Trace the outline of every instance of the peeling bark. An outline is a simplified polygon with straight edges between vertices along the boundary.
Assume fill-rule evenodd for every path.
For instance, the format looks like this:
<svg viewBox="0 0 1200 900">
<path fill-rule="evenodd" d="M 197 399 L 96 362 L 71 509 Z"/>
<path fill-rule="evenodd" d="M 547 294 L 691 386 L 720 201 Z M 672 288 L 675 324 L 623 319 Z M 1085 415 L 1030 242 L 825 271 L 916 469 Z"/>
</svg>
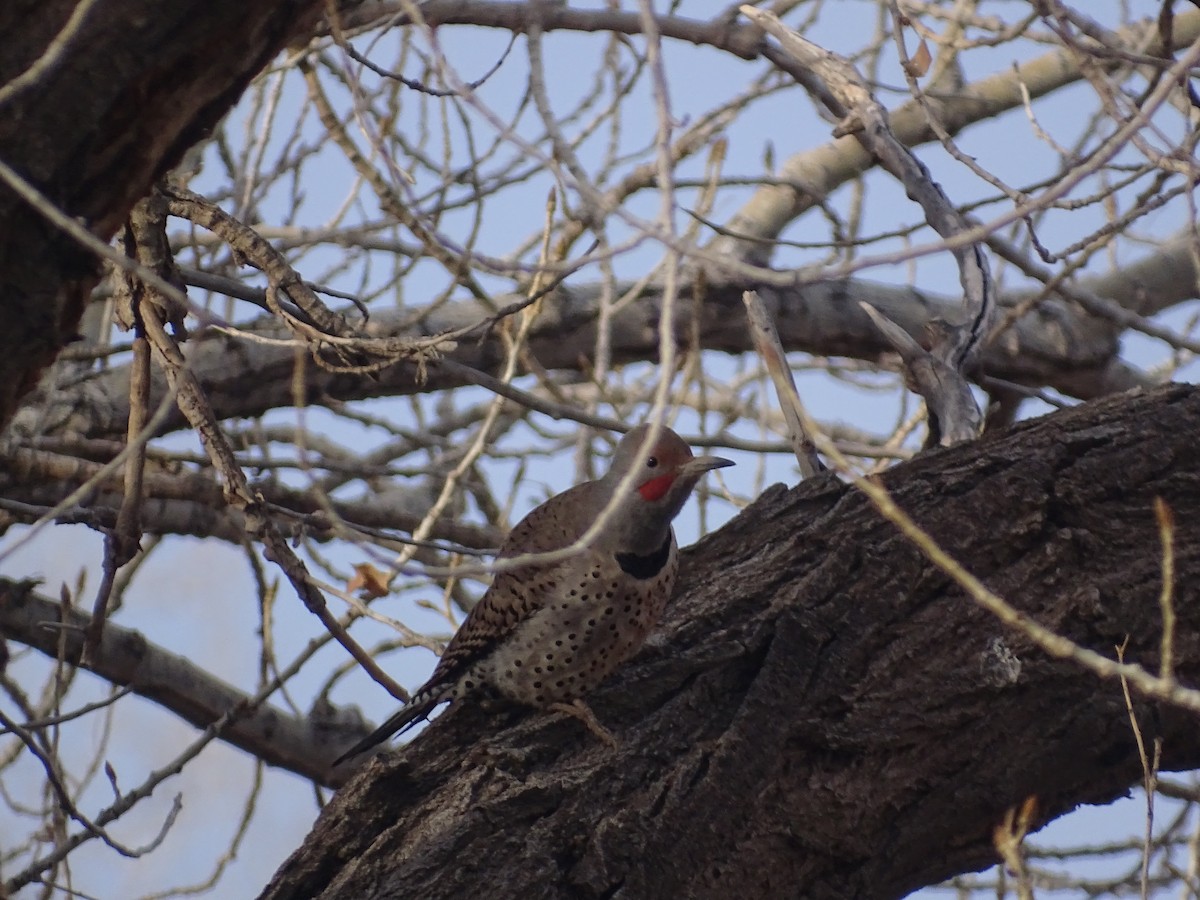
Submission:
<svg viewBox="0 0 1200 900">
<path fill-rule="evenodd" d="M 502 897 L 887 898 L 996 861 L 990 836 L 1006 810 L 1036 795 L 1039 825 L 1083 803 L 1105 803 L 1125 793 L 1142 773 L 1120 686 L 1048 657 L 980 609 L 882 520 L 861 494 L 825 476 L 793 489 L 772 488 L 739 517 L 686 552 L 676 600 L 657 639 L 589 702 L 621 742 L 614 752 L 562 716 L 476 706 L 454 709 L 400 752 L 375 758 L 325 809 L 311 834 L 263 893 L 262 898 Z M 995 591 L 1057 632 L 1107 655 L 1128 636 L 1127 659 L 1154 668 L 1159 644 L 1160 547 L 1151 502 L 1161 495 L 1174 509 L 1177 526 L 1177 675 L 1187 685 L 1200 678 L 1200 473 L 1200 390 L 1176 386 L 1103 400 L 1032 422 L 961 448 L 931 452 L 887 472 L 885 482 L 901 506 Z M 1143 734 L 1163 736 L 1165 769 L 1200 766 L 1200 725 L 1193 716 L 1135 699 Z"/>
</svg>

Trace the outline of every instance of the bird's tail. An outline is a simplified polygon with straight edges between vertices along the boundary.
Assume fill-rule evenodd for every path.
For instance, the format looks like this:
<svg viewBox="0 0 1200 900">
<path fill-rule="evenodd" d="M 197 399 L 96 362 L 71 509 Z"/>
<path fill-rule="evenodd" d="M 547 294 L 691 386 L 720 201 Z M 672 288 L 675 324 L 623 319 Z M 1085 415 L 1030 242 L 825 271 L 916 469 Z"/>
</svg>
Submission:
<svg viewBox="0 0 1200 900">
<path fill-rule="evenodd" d="M 419 721 L 424 720 L 438 703 L 443 699 L 441 693 L 428 692 L 418 694 L 407 704 L 376 729 L 336 759 L 332 765 L 336 766 L 414 725 Z"/>
</svg>

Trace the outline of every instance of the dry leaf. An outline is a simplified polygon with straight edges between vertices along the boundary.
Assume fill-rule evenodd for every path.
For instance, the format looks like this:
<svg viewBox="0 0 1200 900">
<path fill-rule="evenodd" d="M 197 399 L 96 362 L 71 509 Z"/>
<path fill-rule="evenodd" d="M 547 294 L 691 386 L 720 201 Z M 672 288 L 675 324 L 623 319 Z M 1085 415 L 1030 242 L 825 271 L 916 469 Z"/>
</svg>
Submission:
<svg viewBox="0 0 1200 900">
<path fill-rule="evenodd" d="M 364 599 L 373 599 L 385 596 L 389 593 L 388 580 L 384 573 L 368 563 L 354 565 L 355 575 L 347 582 L 346 590 L 351 593 L 356 592 Z"/>
<path fill-rule="evenodd" d="M 915 78 L 919 78 L 925 75 L 929 70 L 932 60 L 931 54 L 926 41 L 923 38 L 916 51 L 910 58 L 905 65 L 905 71 L 911 76 Z"/>
</svg>

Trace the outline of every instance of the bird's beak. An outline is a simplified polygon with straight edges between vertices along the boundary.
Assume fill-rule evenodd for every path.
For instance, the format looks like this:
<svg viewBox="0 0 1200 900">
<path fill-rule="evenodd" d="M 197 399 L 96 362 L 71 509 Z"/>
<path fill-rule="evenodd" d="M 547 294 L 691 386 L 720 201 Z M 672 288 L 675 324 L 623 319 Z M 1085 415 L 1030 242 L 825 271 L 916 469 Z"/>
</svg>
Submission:
<svg viewBox="0 0 1200 900">
<path fill-rule="evenodd" d="M 735 465 L 733 461 L 724 458 L 713 456 L 702 456 L 692 458 L 678 467 L 678 474 L 684 476 L 700 476 L 708 471 Z"/>
</svg>

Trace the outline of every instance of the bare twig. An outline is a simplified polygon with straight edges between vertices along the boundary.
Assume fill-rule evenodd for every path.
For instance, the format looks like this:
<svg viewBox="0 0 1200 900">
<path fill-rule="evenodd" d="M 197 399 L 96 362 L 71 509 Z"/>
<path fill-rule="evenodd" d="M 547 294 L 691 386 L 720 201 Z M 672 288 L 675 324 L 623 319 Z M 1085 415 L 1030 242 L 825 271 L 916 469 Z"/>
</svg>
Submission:
<svg viewBox="0 0 1200 900">
<path fill-rule="evenodd" d="M 180 408 L 203 438 L 214 464 L 225 479 L 226 500 L 245 515 L 248 533 L 262 539 L 267 553 L 282 569 L 306 606 L 371 675 L 379 683 L 400 700 L 407 701 L 407 692 L 384 672 L 349 635 L 344 627 L 329 611 L 321 594 L 308 576 L 307 569 L 266 513 L 261 495 L 251 489 L 205 397 L 173 339 L 167 335 L 157 310 L 145 308 L 143 318 L 147 335 L 176 393 Z"/>
<path fill-rule="evenodd" d="M 1146 805 L 1145 828 L 1142 844 L 1141 875 L 1141 898 L 1149 898 L 1150 864 L 1153 849 L 1154 825 L 1154 799 L 1157 793 L 1157 780 L 1162 748 L 1161 736 L 1155 736 L 1153 757 L 1148 755 L 1141 727 L 1137 718 L 1127 680 L 1122 675 L 1121 685 L 1127 713 L 1134 736 L 1143 773 L 1143 787 Z M 1128 643 L 1128 635 L 1125 641 L 1115 648 L 1118 662 L 1123 664 Z"/>
<path fill-rule="evenodd" d="M 1007 867 L 1017 878 L 1017 892 L 1020 900 L 1033 900 L 1034 897 L 1030 875 L 1025 858 L 1024 839 L 1034 824 L 1037 810 L 1037 797 L 1030 796 L 1018 807 L 1007 809 L 1003 822 L 995 827 L 993 834 L 993 844 Z"/>
<path fill-rule="evenodd" d="M 91 835 L 98 838 L 122 856 L 129 858 L 137 858 L 154 850 L 165 838 L 182 807 L 180 795 L 176 795 L 171 808 L 160 827 L 158 835 L 147 844 L 139 848 L 130 847 L 117 841 L 97 822 L 85 816 L 73 801 L 61 777 L 60 764 L 42 748 L 31 733 L 0 711 L 0 726 L 20 739 L 32 755 L 41 763 L 46 775 L 47 782 L 51 787 L 57 799 L 60 809 L 81 825 Z"/>
<path fill-rule="evenodd" d="M 801 411 L 802 403 L 776 329 L 769 313 L 756 291 L 746 291 L 743 296 L 753 341 L 774 383 L 779 404 L 788 428 L 789 437 L 803 478 L 810 478 L 824 470 L 811 437 L 805 430 Z"/>
<path fill-rule="evenodd" d="M 139 548 L 142 534 L 141 516 L 147 442 L 137 439 L 146 426 L 150 401 L 150 349 L 145 337 L 141 309 L 142 283 L 122 272 L 119 280 L 123 297 L 119 302 L 134 333 L 129 399 L 130 412 L 126 432 L 126 444 L 129 449 L 124 472 L 124 493 L 114 529 L 106 535 L 106 549 L 101 584 L 93 604 L 92 617 L 81 655 L 88 662 L 99 643 L 118 569 L 134 558 Z M 138 203 L 126 228 L 126 252 L 172 285 L 178 281 L 178 274 L 172 264 L 165 233 L 166 210 L 161 195 L 154 194 Z M 172 314 L 172 321 L 182 321 L 182 310 Z"/>
</svg>

